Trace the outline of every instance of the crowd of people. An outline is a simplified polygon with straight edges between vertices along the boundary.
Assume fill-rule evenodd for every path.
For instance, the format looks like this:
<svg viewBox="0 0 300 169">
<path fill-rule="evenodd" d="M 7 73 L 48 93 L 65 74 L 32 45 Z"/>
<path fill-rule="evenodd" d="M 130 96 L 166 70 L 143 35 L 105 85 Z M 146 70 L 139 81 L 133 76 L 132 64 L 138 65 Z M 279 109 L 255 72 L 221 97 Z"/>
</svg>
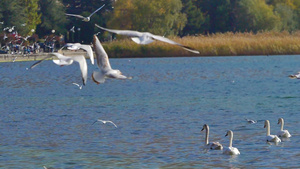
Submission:
<svg viewBox="0 0 300 169">
<path fill-rule="evenodd" d="M 36 38 L 38 37 L 36 36 L 29 36 L 25 38 L 14 33 L 9 34 L 3 33 L 1 34 L 0 35 L 0 54 L 12 54 L 14 55 L 19 54 L 23 55 L 28 54 L 34 54 L 46 52 L 55 52 L 62 45 L 63 41 L 63 37 L 61 36 L 51 35 L 47 36 L 43 39 Z"/>
</svg>

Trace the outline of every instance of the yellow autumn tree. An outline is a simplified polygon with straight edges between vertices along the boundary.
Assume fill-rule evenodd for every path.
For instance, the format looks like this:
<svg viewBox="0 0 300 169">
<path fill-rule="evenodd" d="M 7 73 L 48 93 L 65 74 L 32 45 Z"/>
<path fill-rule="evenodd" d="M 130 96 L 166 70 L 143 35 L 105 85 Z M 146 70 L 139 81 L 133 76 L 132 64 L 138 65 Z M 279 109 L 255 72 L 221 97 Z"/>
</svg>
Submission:
<svg viewBox="0 0 300 169">
<path fill-rule="evenodd" d="M 181 0 L 121 0 L 117 0 L 114 5 L 114 10 L 112 15 L 107 24 L 107 27 L 117 29 L 126 29 L 142 31 L 147 31 L 151 32 L 155 34 L 166 35 L 177 35 L 179 31 L 183 29 L 187 21 L 185 14 L 181 13 L 182 5 Z"/>
</svg>

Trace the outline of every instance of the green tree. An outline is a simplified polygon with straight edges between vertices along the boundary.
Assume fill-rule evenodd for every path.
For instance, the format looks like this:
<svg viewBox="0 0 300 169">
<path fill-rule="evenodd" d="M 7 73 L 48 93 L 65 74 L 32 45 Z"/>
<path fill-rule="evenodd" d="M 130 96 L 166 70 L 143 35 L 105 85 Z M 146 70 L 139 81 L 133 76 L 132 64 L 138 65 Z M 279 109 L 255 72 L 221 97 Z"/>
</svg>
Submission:
<svg viewBox="0 0 300 169">
<path fill-rule="evenodd" d="M 0 6 L 1 10 L 0 10 L 2 17 L 1 21 L 4 21 L 3 27 L 10 27 L 15 26 L 15 30 L 21 30 L 20 27 L 23 22 L 27 20 L 25 13 L 25 11 L 21 3 L 21 1 L 17 0 L 1 0 L 0 2 Z"/>
<path fill-rule="evenodd" d="M 200 33 L 205 30 L 201 28 L 204 23 L 206 18 L 205 17 L 199 8 L 195 5 L 196 1 L 192 0 L 182 0 L 183 5 L 182 12 L 186 14 L 187 16 L 187 23 L 181 33 L 181 35 L 191 35 L 199 33 Z"/>
<path fill-rule="evenodd" d="M 220 32 L 232 31 L 234 30 L 234 26 L 235 20 L 233 12 L 233 7 L 235 6 L 236 0 L 221 0 L 223 1 L 217 0 L 212 0 L 206 1 L 208 0 L 197 0 L 197 4 L 198 4 L 202 12 L 206 14 L 207 19 L 206 20 L 205 27 L 207 27 L 207 31 L 211 33 Z"/>
<path fill-rule="evenodd" d="M 262 30 L 277 30 L 280 22 L 280 17 L 279 17 L 274 14 L 272 6 L 267 5 L 265 1 L 266 0 L 240 0 L 239 4 L 238 5 L 238 9 L 237 24 L 238 30 L 243 31 L 252 31 L 256 32 Z"/>
<path fill-rule="evenodd" d="M 25 6 L 24 10 L 26 18 L 26 22 L 25 20 L 23 24 L 27 24 L 26 25 L 22 27 L 22 34 L 27 35 L 31 35 L 34 33 L 30 30 L 36 30 L 36 26 L 41 23 L 41 14 L 38 13 L 39 8 L 38 3 L 39 0 L 21 0 L 21 3 Z"/>
<path fill-rule="evenodd" d="M 40 0 L 39 3 L 41 10 L 40 9 L 41 15 L 41 24 L 38 25 L 37 29 L 37 33 L 40 35 L 46 35 L 50 34 L 52 30 L 56 30 L 54 31 L 61 34 L 65 34 L 66 32 L 66 26 L 67 22 L 65 14 L 65 9 L 61 1 L 57 0 Z"/>
<path fill-rule="evenodd" d="M 111 28 L 126 29 L 136 30 L 141 31 L 147 31 L 151 32 L 155 34 L 166 35 L 177 35 L 184 27 L 186 23 L 187 19 L 185 14 L 181 13 L 182 5 L 181 0 L 142 0 L 144 1 L 136 0 L 119 0 L 114 3 L 114 10 L 109 21 L 108 20 L 107 26 Z"/>
<path fill-rule="evenodd" d="M 296 11 L 292 9 L 292 7 L 288 5 L 283 3 L 278 3 L 280 4 L 276 4 L 274 11 L 279 15 L 280 19 L 280 21 L 279 30 L 283 30 L 292 31 L 297 29 L 297 19 L 298 19 Z"/>
</svg>

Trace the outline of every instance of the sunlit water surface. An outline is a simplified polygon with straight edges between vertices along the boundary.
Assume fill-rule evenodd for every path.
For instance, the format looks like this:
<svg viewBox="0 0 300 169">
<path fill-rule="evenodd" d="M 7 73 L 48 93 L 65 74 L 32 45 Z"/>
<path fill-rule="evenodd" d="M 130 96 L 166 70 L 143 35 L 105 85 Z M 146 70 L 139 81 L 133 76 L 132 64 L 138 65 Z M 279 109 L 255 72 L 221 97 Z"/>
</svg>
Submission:
<svg viewBox="0 0 300 169">
<path fill-rule="evenodd" d="M 58 67 L 48 60 L 31 70 L 26 70 L 33 62 L 0 63 L 0 90 L 1 94 L 0 103 L 0 168 L 7 168 L 62 168 L 202 168 L 228 168 L 232 167 L 245 168 L 273 168 L 300 167 L 300 138 L 299 134 L 300 106 L 300 80 L 288 78 L 288 75 L 300 71 L 300 56 L 244 56 L 242 57 L 217 57 L 171 58 L 120 59 L 111 59 L 112 68 L 120 69 L 124 75 L 133 76 L 132 80 L 107 80 L 104 84 L 98 85 L 92 82 L 90 73 L 98 68 L 89 63 L 89 77 L 87 85 L 81 90 L 71 83 L 80 83 L 81 79 L 78 64 L 62 67 Z M 221 151 L 207 151 L 204 146 L 205 132 L 201 132 L 202 127 L 206 122 L 210 127 L 210 141 L 218 141 L 227 147 L 229 143 L 229 138 L 224 136 L 229 129 L 234 132 L 233 146 L 237 147 L 242 155 L 236 156 L 223 155 Z M 264 126 L 264 120 L 270 120 L 271 126 L 271 134 L 276 134 L 280 127 L 277 123 L 278 117 L 283 117 L 285 121 L 285 129 L 289 130 L 293 137 L 277 145 L 267 144 L 264 140 L 266 133 Z M 96 119 L 111 120 L 119 127 L 117 128 L 110 124 L 93 123 Z M 248 124 L 244 118 L 257 120 L 257 124 Z"/>
</svg>

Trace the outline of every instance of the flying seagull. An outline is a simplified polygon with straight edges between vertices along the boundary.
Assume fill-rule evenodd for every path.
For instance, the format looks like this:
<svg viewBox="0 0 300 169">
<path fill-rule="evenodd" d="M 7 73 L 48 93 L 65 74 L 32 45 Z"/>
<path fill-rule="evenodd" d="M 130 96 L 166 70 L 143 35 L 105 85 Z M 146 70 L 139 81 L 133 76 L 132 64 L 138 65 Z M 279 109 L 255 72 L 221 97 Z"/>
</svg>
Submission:
<svg viewBox="0 0 300 169">
<path fill-rule="evenodd" d="M 156 40 L 179 46 L 188 51 L 189 51 L 193 53 L 199 54 L 200 52 L 196 50 L 178 43 L 162 36 L 155 35 L 151 33 L 147 32 L 141 32 L 129 30 L 118 30 L 108 29 L 95 24 L 95 26 L 103 30 L 121 35 L 130 36 L 132 40 L 138 44 L 147 44 L 151 43 Z"/>
<path fill-rule="evenodd" d="M 77 50 L 82 49 L 86 51 L 90 59 L 92 64 L 94 64 L 94 56 L 93 51 L 91 47 L 91 45 L 86 45 L 78 43 L 68 43 L 64 45 L 61 49 L 61 50 L 65 47 L 67 47 L 67 49 L 72 50 Z"/>
<path fill-rule="evenodd" d="M 80 90 L 82 89 L 82 85 L 80 85 L 76 83 L 71 83 L 74 85 L 78 86 Z"/>
<path fill-rule="evenodd" d="M 65 14 L 68 16 L 72 16 L 83 19 L 83 21 L 88 22 L 90 21 L 90 17 L 100 10 L 102 8 L 106 5 L 105 4 L 103 5 L 99 8 L 96 10 L 91 14 L 87 17 L 81 16 L 82 15 L 70 14 Z"/>
<path fill-rule="evenodd" d="M 113 124 L 117 129 L 117 125 L 111 121 L 107 121 L 99 119 L 95 121 L 92 125 L 96 123 L 97 122 L 102 122 L 104 124 L 109 123 Z"/>
<path fill-rule="evenodd" d="M 31 66 L 30 69 L 34 68 L 36 66 L 45 60 L 51 58 L 53 55 L 57 57 L 58 59 L 53 60 L 54 63 L 61 66 L 71 65 L 73 62 L 74 61 L 78 62 L 80 67 L 82 77 L 83 85 L 85 85 L 87 81 L 87 76 L 88 72 L 86 60 L 84 56 L 83 55 L 73 56 L 65 56 L 59 53 L 52 53 L 50 54 L 44 58 L 42 60 L 38 61 Z"/>
<path fill-rule="evenodd" d="M 98 84 L 103 83 L 105 82 L 105 78 L 125 79 L 131 79 L 123 75 L 122 74 L 120 70 L 113 69 L 111 68 L 107 53 L 105 51 L 99 40 L 95 34 L 93 40 L 94 49 L 95 51 L 97 64 L 100 70 L 100 72 L 94 71 L 92 75 L 92 78 L 94 82 Z"/>
<path fill-rule="evenodd" d="M 75 33 L 75 26 L 74 26 L 69 30 L 74 33 Z"/>
</svg>

